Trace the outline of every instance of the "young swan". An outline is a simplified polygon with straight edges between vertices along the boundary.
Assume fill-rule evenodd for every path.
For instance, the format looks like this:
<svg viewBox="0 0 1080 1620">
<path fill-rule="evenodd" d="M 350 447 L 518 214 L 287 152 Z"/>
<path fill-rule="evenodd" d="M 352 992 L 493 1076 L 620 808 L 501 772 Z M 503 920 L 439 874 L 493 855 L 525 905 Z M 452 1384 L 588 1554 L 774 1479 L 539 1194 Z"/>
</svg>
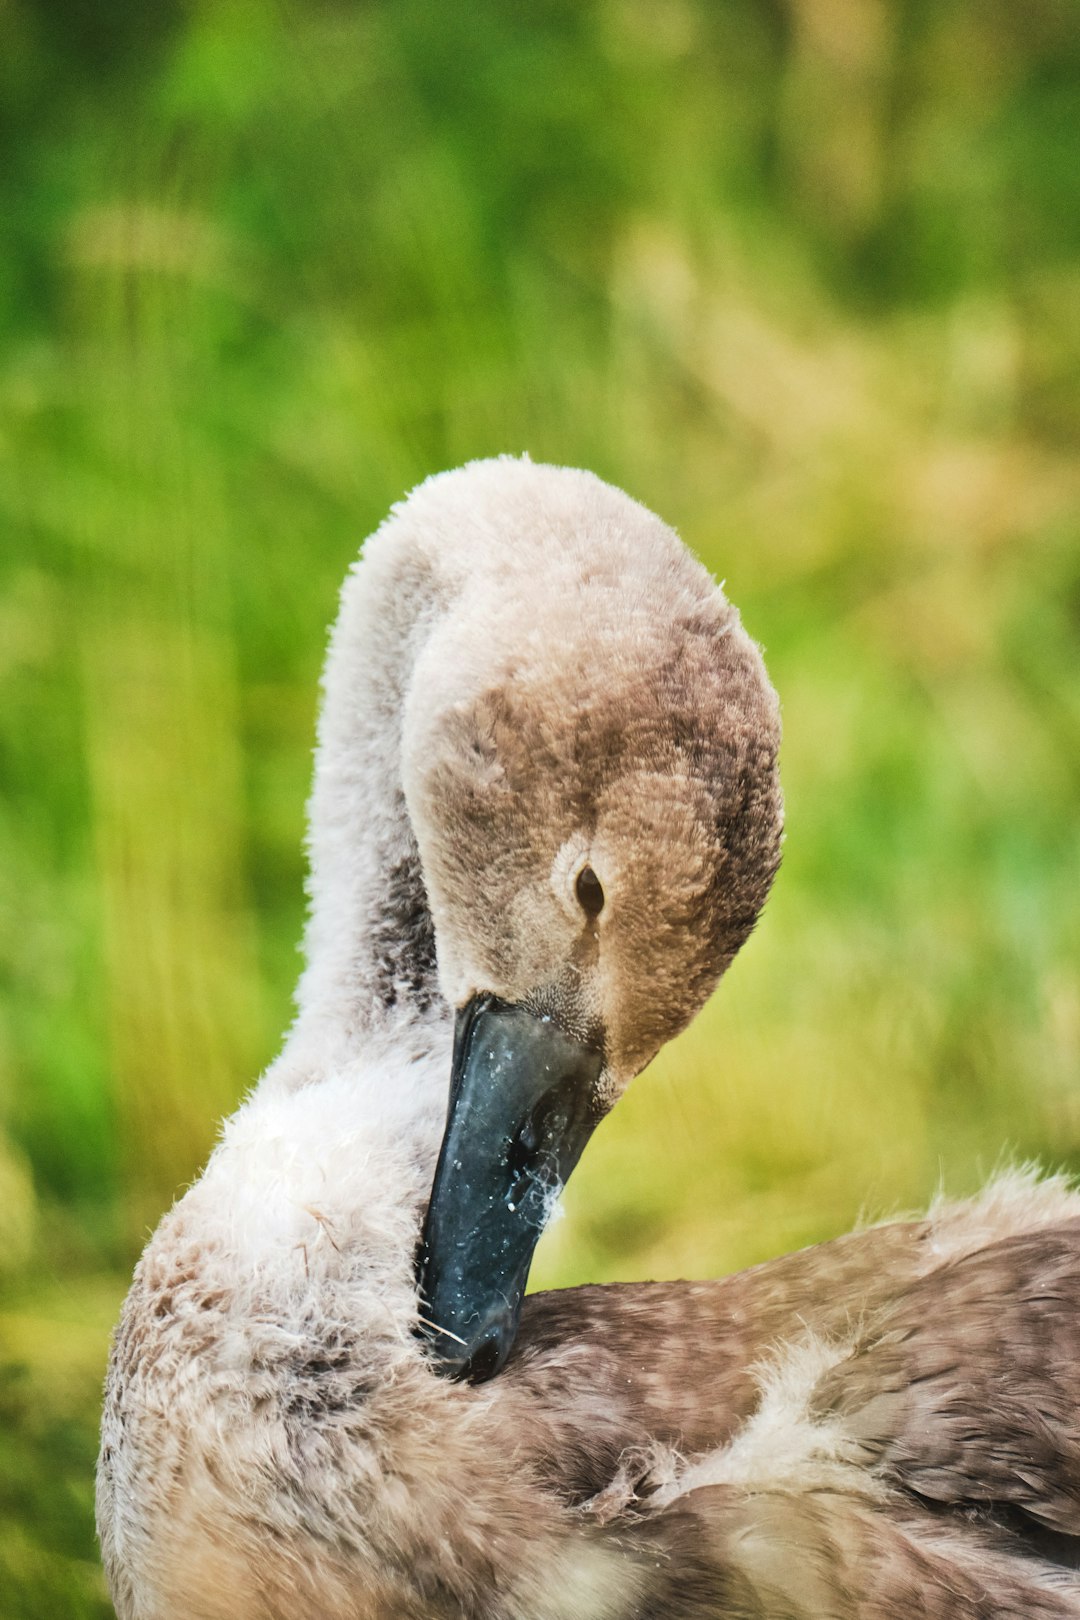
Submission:
<svg viewBox="0 0 1080 1620">
<path fill-rule="evenodd" d="M 655 1051 L 693 1016 L 752 927 L 779 861 L 778 711 L 758 654 L 718 589 L 658 519 L 588 474 L 500 459 L 429 480 L 392 514 L 347 583 L 328 661 L 311 816 L 312 906 L 296 1021 L 281 1056 L 230 1122 L 203 1176 L 164 1219 L 138 1266 L 110 1358 L 98 1485 L 98 1522 L 119 1620 L 620 1620 L 691 1617 L 1080 1615 L 1080 1588 L 1055 1553 L 1076 1531 L 1073 1233 L 1079 1204 L 1067 1189 L 1016 1178 L 978 1204 L 853 1237 L 718 1284 L 581 1290 L 529 1300 L 511 1358 L 528 1262 L 548 1208 L 598 1119 Z M 1043 1426 L 1015 1476 L 1003 1465 L 1036 1409 Z M 1004 1400 L 1002 1370 L 1018 1345 L 1025 1370 Z M 978 1443 L 963 1436 L 973 1389 L 980 1413 Z"/>
</svg>

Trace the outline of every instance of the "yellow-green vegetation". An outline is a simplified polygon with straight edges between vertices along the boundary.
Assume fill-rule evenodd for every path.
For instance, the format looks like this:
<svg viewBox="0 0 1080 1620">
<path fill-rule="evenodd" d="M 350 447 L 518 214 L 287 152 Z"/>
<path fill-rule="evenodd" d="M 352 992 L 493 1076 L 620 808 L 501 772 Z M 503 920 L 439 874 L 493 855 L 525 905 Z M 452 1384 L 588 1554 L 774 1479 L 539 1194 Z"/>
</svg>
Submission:
<svg viewBox="0 0 1080 1620">
<path fill-rule="evenodd" d="M 346 565 L 392 501 L 431 470 L 502 450 L 592 467 L 668 517 L 722 578 L 766 652 L 785 705 L 789 844 L 768 914 L 714 1004 L 603 1126 L 540 1253 L 535 1281 L 716 1273 L 980 1180 L 1004 1153 L 1080 1166 L 1080 26 L 1072 0 L 611 0 L 137 1 L 7 0 L 0 8 L 0 1316 L 0 1609 L 8 1619 L 107 1616 L 90 1519 L 97 1402 L 109 1327 L 145 1231 L 205 1158 L 218 1119 L 270 1058 L 288 1016 L 302 913 L 301 836 L 323 636 Z"/>
</svg>

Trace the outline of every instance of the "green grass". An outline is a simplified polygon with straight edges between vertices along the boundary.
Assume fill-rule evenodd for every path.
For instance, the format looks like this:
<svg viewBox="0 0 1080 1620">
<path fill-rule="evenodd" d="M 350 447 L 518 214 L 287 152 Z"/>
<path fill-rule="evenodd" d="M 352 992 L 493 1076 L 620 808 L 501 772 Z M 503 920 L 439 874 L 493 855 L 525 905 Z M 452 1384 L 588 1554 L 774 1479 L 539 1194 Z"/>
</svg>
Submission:
<svg viewBox="0 0 1080 1620">
<path fill-rule="evenodd" d="M 110 1321 L 145 1231 L 205 1158 L 217 1121 L 270 1058 L 289 1015 L 302 911 L 301 843 L 319 665 L 343 570 L 391 502 L 432 469 L 504 449 L 595 468 L 667 516 L 722 578 L 766 652 L 784 703 L 789 843 L 768 914 L 713 1005 L 632 1091 L 597 1137 L 538 1256 L 535 1281 L 717 1272 L 979 1181 L 1005 1152 L 1080 1168 L 1080 484 L 1080 35 L 1064 3 L 777 7 L 756 4 L 496 3 L 113 5 L 74 28 L 62 8 L 10 0 L 0 20 L 0 821 L 0 1582 L 5 1616 L 106 1615 L 90 1520 L 97 1401 Z"/>
</svg>

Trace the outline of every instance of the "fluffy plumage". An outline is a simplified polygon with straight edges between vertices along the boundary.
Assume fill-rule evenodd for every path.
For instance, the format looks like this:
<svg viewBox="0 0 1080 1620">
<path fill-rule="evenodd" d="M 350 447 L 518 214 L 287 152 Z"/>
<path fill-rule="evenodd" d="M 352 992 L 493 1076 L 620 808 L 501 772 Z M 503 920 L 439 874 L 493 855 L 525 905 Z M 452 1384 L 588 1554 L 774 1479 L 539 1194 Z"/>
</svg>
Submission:
<svg viewBox="0 0 1080 1620">
<path fill-rule="evenodd" d="M 968 1205 L 939 1207 L 923 1220 L 872 1229 L 717 1283 L 581 1289 L 527 1300 L 515 1354 L 496 1380 L 474 1388 L 435 1376 L 418 1341 L 414 1256 L 446 1107 L 452 1008 L 485 991 L 603 1035 L 605 1103 L 700 1006 L 754 922 L 779 861 L 778 711 L 758 654 L 723 596 L 660 520 L 589 475 L 503 459 L 432 479 L 390 516 L 347 583 L 328 661 L 311 820 L 312 908 L 297 1018 L 281 1056 L 230 1122 L 203 1176 L 164 1219 L 138 1266 L 111 1357 L 99 1474 L 98 1526 L 120 1620 L 788 1620 L 1080 1615 L 1080 1361 L 1075 1350 L 1080 1280 L 1080 1197 L 1062 1183 L 1014 1174 Z M 605 887 L 601 917 L 582 918 L 573 880 L 587 860 Z"/>
</svg>

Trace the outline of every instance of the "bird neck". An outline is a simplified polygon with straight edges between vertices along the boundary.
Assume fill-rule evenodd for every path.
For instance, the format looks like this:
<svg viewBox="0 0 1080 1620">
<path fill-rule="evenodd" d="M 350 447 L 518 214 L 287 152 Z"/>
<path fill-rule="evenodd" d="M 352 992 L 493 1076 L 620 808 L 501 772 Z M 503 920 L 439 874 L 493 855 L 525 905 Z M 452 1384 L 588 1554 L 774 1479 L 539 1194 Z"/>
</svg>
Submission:
<svg viewBox="0 0 1080 1620">
<path fill-rule="evenodd" d="M 298 1015 L 285 1052 L 323 1070 L 342 1067 L 384 1039 L 420 1054 L 445 1046 L 451 1014 L 439 989 L 434 932 L 421 862 L 402 787 L 402 715 L 416 661 L 452 595 L 430 552 L 392 523 L 369 540 L 363 557 L 346 579 L 325 665 L 313 789 L 309 805 L 310 911 L 304 941 L 306 964 L 297 993 Z"/>
</svg>

